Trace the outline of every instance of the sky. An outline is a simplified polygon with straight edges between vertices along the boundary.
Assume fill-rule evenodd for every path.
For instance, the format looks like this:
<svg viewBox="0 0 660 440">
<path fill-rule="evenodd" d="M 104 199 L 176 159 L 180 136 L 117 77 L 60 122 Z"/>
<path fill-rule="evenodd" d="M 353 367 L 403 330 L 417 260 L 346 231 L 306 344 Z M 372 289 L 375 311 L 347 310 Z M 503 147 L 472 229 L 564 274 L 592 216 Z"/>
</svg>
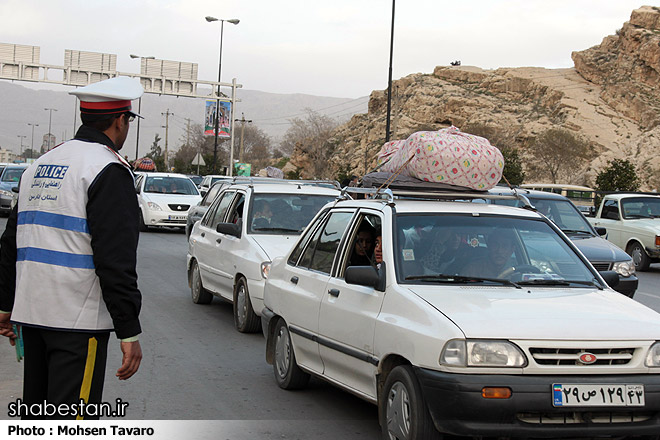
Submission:
<svg viewBox="0 0 660 440">
<path fill-rule="evenodd" d="M 140 62 L 130 58 L 129 54 L 198 64 L 198 80 L 217 81 L 220 34 L 220 22 L 207 23 L 203 18 L 208 15 L 224 19 L 239 18 L 239 25 L 225 24 L 223 33 L 222 82 L 230 82 L 233 77 L 246 89 L 285 94 L 296 93 L 347 98 L 356 98 L 387 88 L 392 10 L 392 0 L 0 0 L 0 43 L 40 46 L 41 64 L 63 65 L 65 49 L 117 54 L 117 71 L 139 74 Z M 599 44 L 605 36 L 614 34 L 630 17 L 631 12 L 650 1 L 606 0 L 399 0 L 396 4 L 394 30 L 393 80 L 416 72 L 431 73 L 436 66 L 460 60 L 462 64 L 488 69 L 529 66 L 552 68 L 572 68 L 571 52 L 583 50 Z"/>
</svg>

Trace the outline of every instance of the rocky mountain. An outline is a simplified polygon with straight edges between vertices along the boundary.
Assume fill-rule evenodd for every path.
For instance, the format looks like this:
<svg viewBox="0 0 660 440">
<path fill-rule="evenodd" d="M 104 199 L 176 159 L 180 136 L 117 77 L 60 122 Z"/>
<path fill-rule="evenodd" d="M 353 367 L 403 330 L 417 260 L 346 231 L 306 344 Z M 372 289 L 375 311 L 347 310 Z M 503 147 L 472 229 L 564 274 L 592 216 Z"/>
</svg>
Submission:
<svg viewBox="0 0 660 440">
<path fill-rule="evenodd" d="M 660 149 L 660 8 L 644 6 L 632 12 L 631 19 L 614 35 L 605 37 L 600 45 L 571 55 L 576 67 L 570 69 L 520 68 L 504 68 L 489 70 L 466 66 L 437 66 L 431 74 L 412 74 L 393 82 L 391 139 L 401 139 L 418 130 L 434 130 L 454 125 L 460 128 L 476 124 L 484 125 L 506 135 L 520 151 L 527 165 L 536 159 L 526 152 L 526 148 L 542 132 L 551 128 L 563 128 L 578 134 L 592 146 L 597 155 L 591 162 L 584 164 L 584 172 L 575 174 L 571 183 L 593 185 L 596 174 L 613 158 L 627 158 L 637 166 L 645 190 L 660 186 L 660 163 L 657 159 Z M 372 169 L 385 137 L 387 91 L 374 91 L 370 96 L 367 113 L 357 115 L 335 131 L 335 147 L 331 160 L 332 171 L 349 168 L 356 174 Z M 297 150 L 291 162 L 305 171 L 309 155 Z M 527 181 L 534 181 L 538 177 L 528 172 Z"/>
</svg>

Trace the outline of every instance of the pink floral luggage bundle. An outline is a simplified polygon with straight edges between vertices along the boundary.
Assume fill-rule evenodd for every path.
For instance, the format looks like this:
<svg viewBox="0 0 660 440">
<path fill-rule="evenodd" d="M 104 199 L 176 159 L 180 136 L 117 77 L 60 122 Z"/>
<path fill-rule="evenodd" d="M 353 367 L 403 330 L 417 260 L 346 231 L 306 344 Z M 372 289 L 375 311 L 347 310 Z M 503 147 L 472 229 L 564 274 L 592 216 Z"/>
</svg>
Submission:
<svg viewBox="0 0 660 440">
<path fill-rule="evenodd" d="M 411 134 L 405 141 L 394 141 L 384 144 L 378 156 L 378 164 L 383 164 L 380 171 L 395 173 L 402 167 L 400 174 L 414 177 L 424 181 L 448 184 L 478 190 L 488 190 L 495 186 L 502 177 L 504 162 L 501 152 L 485 138 L 462 132 L 453 126 L 439 131 L 422 131 Z M 411 156 L 414 157 L 404 166 Z"/>
</svg>

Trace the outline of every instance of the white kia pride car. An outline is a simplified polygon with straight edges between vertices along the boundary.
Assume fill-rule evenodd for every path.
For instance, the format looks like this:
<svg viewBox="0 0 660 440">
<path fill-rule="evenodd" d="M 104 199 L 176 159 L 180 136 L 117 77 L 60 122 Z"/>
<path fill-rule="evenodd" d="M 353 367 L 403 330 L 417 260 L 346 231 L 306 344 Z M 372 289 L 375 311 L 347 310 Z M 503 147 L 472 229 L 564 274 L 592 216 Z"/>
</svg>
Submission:
<svg viewBox="0 0 660 440">
<path fill-rule="evenodd" d="M 273 365 L 275 378 L 281 389 L 303 388 L 312 374 L 377 405 L 384 439 L 440 439 L 442 434 L 479 437 L 522 438 L 602 437 L 647 436 L 657 439 L 660 432 L 660 314 L 608 287 L 620 279 L 615 271 L 598 272 L 562 231 L 550 220 L 532 209 L 454 201 L 428 200 L 443 195 L 419 194 L 423 200 L 397 199 L 395 194 L 374 191 L 369 200 L 343 200 L 322 209 L 287 255 L 273 260 L 265 287 L 261 327 L 267 339 L 266 360 Z M 459 198 L 470 199 L 468 192 Z"/>
<path fill-rule="evenodd" d="M 261 326 L 259 316 L 263 307 L 263 287 L 273 258 L 286 254 L 308 223 L 325 204 L 339 196 L 338 184 L 331 182 L 287 181 L 274 179 L 270 182 L 255 179 L 251 183 L 235 184 L 225 188 L 218 194 L 204 216 L 193 227 L 190 235 L 187 262 L 188 279 L 193 302 L 199 304 L 209 304 L 214 295 L 233 303 L 235 327 L 241 332 L 257 332 Z"/>
<path fill-rule="evenodd" d="M 140 173 L 136 178 L 136 189 L 140 212 L 140 231 L 146 231 L 151 227 L 161 227 L 165 226 L 178 227 L 184 230 L 187 222 L 187 213 L 190 207 L 198 204 L 202 198 L 197 188 L 189 178 L 181 174 L 167 173 Z"/>
</svg>

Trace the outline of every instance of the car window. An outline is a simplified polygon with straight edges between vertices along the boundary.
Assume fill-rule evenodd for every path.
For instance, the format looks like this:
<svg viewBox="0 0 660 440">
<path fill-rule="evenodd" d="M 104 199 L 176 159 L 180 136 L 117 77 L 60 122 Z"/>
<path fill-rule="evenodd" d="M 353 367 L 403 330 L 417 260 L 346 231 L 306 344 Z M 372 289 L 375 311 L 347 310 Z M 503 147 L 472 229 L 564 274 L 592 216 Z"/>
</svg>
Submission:
<svg viewBox="0 0 660 440">
<path fill-rule="evenodd" d="M 288 264 L 295 266 L 298 262 L 303 250 L 309 241 L 311 236 L 319 229 L 318 224 L 325 224 L 325 215 L 323 214 L 318 217 L 317 221 L 314 226 L 308 228 L 300 240 L 295 247 L 293 251 L 289 257 Z"/>
<path fill-rule="evenodd" d="M 237 224 L 239 220 L 243 218 L 244 207 L 245 203 L 245 194 L 239 192 L 232 206 L 228 216 L 228 222 Z"/>
<path fill-rule="evenodd" d="M 579 287 L 591 283 L 595 276 L 570 246 L 546 223 L 539 219 L 460 215 L 418 214 L 414 215 L 398 215 L 397 220 L 395 262 L 397 269 L 397 277 L 403 282 L 447 282 L 446 278 L 438 278 L 437 275 L 452 275 L 489 282 L 486 278 L 517 282 L 572 283 Z"/>
<path fill-rule="evenodd" d="M 350 266 L 376 266 L 376 262 L 374 253 L 377 237 L 382 237 L 381 226 L 381 219 L 378 215 L 366 214 L 359 217 L 352 232 L 349 245 L 346 249 L 345 267 Z"/>
<path fill-rule="evenodd" d="M 327 195 L 283 194 L 258 193 L 253 195 L 249 215 L 249 225 L 248 232 L 259 234 L 288 234 L 295 235 L 300 234 L 322 207 L 330 201 L 334 200 L 335 196 Z"/>
<path fill-rule="evenodd" d="M 17 182 L 19 181 L 21 176 L 25 170 L 25 168 L 6 168 L 2 174 L 1 182 Z"/>
<path fill-rule="evenodd" d="M 619 211 L 618 204 L 617 200 L 605 200 L 602 210 L 601 215 L 602 218 L 618 220 L 619 218 Z"/>
<path fill-rule="evenodd" d="M 204 197 L 201 203 L 202 206 L 208 206 L 212 203 L 216 196 L 219 192 L 224 186 L 221 184 L 217 185 L 215 185 L 209 189 L 209 190 Z"/>
<path fill-rule="evenodd" d="M 330 215 L 324 227 L 319 229 L 303 253 L 299 265 L 310 269 L 329 274 L 332 270 L 332 266 L 335 255 L 345 231 L 353 216 L 353 213 L 347 212 L 335 212 Z"/>
<path fill-rule="evenodd" d="M 660 216 L 660 198 L 648 197 L 633 197 L 631 198 L 626 198 L 621 200 L 621 205 L 624 219 L 647 218 L 652 218 Z"/>
<path fill-rule="evenodd" d="M 139 175 L 136 177 L 135 184 L 136 191 L 139 191 L 141 187 L 142 180 L 144 179 L 144 175 Z"/>
<path fill-rule="evenodd" d="M 235 194 L 235 191 L 227 191 L 222 193 L 216 201 L 208 211 L 202 220 L 202 224 L 207 227 L 214 228 L 218 223 L 223 222 L 227 210 L 230 205 L 233 198 Z"/>
</svg>

